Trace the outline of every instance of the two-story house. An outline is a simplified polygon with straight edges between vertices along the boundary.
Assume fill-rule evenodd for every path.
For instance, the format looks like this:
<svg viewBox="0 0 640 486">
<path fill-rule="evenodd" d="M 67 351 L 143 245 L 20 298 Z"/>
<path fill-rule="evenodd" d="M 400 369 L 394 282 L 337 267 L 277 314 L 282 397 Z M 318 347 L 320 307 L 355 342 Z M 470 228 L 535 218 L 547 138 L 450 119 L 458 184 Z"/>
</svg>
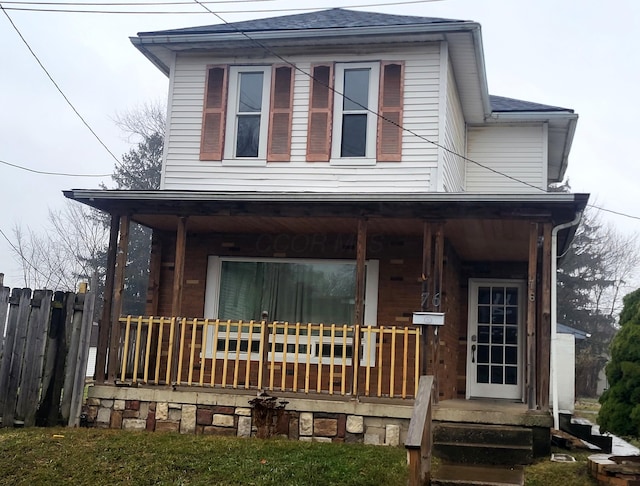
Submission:
<svg viewBox="0 0 640 486">
<path fill-rule="evenodd" d="M 279 431 L 295 438 L 397 444 L 405 435 L 421 375 L 435 376 L 438 403 L 434 418 L 443 421 L 528 426 L 537 452 L 547 449 L 551 422 L 549 398 L 556 255 L 561 254 L 587 201 L 587 195 L 548 191 L 549 184 L 563 180 L 578 115 L 569 109 L 495 96 L 488 93 L 480 25 L 476 22 L 334 10 L 250 21 L 138 34 L 131 42 L 169 78 L 169 103 L 160 191 L 70 190 L 64 195 L 112 215 L 104 318 L 101 323 L 95 387 L 91 391 L 92 418 L 103 426 L 249 435 L 252 424 L 247 402 L 260 388 L 287 400 L 288 420 L 280 420 Z M 147 316 L 125 318 L 120 315 L 130 222 L 153 228 Z M 420 325 L 443 319 L 443 326 Z M 413 317 L 416 310 L 435 313 Z"/>
</svg>

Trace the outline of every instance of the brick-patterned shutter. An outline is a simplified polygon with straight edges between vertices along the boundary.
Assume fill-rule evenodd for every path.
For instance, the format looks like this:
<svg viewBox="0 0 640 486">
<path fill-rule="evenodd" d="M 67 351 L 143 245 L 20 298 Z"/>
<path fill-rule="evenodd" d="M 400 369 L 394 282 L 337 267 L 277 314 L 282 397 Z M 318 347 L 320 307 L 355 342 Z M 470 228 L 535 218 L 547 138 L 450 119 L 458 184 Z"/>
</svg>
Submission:
<svg viewBox="0 0 640 486">
<path fill-rule="evenodd" d="M 311 68 L 312 76 L 309 109 L 308 135 L 307 144 L 307 153 L 306 160 L 313 162 L 329 161 L 331 152 L 331 134 L 332 124 L 333 92 L 333 65 L 325 65 L 313 65 Z"/>
<path fill-rule="evenodd" d="M 381 67 L 381 74 L 379 104 L 378 112 L 382 116 L 378 118 L 377 151 L 377 161 L 401 161 L 402 151 L 402 136 L 403 96 L 404 75 L 403 62 L 382 62 Z"/>
<path fill-rule="evenodd" d="M 226 106 L 227 100 L 227 66 L 208 66 L 206 80 L 204 102 L 202 127 L 200 153 L 200 160 L 222 160 L 224 146 L 224 142 Z"/>
<path fill-rule="evenodd" d="M 286 65 L 284 66 L 274 66 L 272 70 L 272 75 L 268 141 L 267 156 L 267 161 L 289 161 L 290 159 L 292 114 L 293 110 L 293 67 Z"/>
</svg>

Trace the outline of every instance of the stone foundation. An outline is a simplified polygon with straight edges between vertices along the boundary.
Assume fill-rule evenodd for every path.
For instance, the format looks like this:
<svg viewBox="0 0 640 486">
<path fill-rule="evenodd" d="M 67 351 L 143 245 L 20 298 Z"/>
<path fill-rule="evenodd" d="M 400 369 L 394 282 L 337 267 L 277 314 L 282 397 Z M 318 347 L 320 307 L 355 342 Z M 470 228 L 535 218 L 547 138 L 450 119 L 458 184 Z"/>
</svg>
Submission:
<svg viewBox="0 0 640 486">
<path fill-rule="evenodd" d="M 239 395 L 161 390 L 121 388 L 106 386 L 93 386 L 90 391 L 86 406 L 88 422 L 96 427 L 117 429 L 249 437 L 256 436 L 256 429 L 253 419 L 253 410 L 247 402 L 256 395 Z M 408 429 L 412 403 L 396 406 L 386 404 L 362 403 L 351 400 L 328 400 L 294 399 L 287 397 L 288 404 L 279 416 L 275 428 L 275 435 L 293 440 L 323 442 L 339 442 L 397 446 L 403 444 Z M 138 399 L 126 399 L 133 395 L 139 395 Z"/>
</svg>

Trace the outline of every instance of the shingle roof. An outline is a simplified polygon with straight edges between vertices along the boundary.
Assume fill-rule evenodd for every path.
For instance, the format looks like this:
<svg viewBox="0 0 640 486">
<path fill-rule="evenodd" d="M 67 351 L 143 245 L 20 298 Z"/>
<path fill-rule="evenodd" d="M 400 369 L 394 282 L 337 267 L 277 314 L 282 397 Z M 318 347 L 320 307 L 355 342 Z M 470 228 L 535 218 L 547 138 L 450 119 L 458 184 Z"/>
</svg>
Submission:
<svg viewBox="0 0 640 486">
<path fill-rule="evenodd" d="M 150 32 L 142 32 L 137 35 L 180 34 L 195 34 L 235 32 L 239 30 L 246 32 L 311 29 L 332 29 L 365 27 L 453 23 L 460 23 L 466 21 L 438 18 L 387 14 L 349 10 L 338 8 L 313 12 L 245 21 L 223 24 Z"/>
<path fill-rule="evenodd" d="M 493 112 L 549 112 L 553 111 L 574 113 L 572 109 L 548 105 L 505 97 L 490 95 L 490 103 Z"/>
</svg>

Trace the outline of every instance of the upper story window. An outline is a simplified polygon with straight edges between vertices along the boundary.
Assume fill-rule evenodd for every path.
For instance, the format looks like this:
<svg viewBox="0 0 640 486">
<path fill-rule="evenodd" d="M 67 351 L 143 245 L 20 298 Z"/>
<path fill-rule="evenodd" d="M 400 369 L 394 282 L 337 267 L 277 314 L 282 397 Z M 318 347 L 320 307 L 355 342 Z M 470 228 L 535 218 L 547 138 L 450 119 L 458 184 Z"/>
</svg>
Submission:
<svg viewBox="0 0 640 486">
<path fill-rule="evenodd" d="M 267 132 L 269 107 L 270 67 L 232 67 L 230 71 L 229 96 L 230 101 L 227 116 L 227 132 L 230 143 L 226 144 L 225 159 L 258 158 L 266 160 Z"/>
<path fill-rule="evenodd" d="M 336 77 L 333 125 L 332 159 L 370 159 L 375 161 L 377 115 L 379 74 L 379 63 L 374 63 L 336 64 Z"/>
<path fill-rule="evenodd" d="M 357 63 L 320 64 L 312 66 L 311 71 L 313 78 L 311 85 L 307 147 L 307 161 L 330 162 L 334 164 L 351 164 L 374 163 L 378 161 L 400 161 L 402 149 L 402 131 L 404 68 L 403 62 L 369 62 Z"/>
<path fill-rule="evenodd" d="M 243 163 L 274 161 L 288 161 L 290 157 L 292 110 L 293 98 L 293 67 L 286 65 L 270 66 L 208 66 L 204 102 L 200 160 L 225 160 Z"/>
<path fill-rule="evenodd" d="M 402 131 L 404 66 L 402 62 L 331 63 L 312 65 L 310 73 L 312 77 L 310 85 L 306 160 L 310 162 L 329 162 L 337 164 L 371 164 L 382 161 L 400 161 L 402 153 Z M 290 160 L 293 111 L 294 67 L 288 64 L 269 66 L 208 66 L 204 99 L 200 160 L 222 161 L 249 164 Z"/>
</svg>

